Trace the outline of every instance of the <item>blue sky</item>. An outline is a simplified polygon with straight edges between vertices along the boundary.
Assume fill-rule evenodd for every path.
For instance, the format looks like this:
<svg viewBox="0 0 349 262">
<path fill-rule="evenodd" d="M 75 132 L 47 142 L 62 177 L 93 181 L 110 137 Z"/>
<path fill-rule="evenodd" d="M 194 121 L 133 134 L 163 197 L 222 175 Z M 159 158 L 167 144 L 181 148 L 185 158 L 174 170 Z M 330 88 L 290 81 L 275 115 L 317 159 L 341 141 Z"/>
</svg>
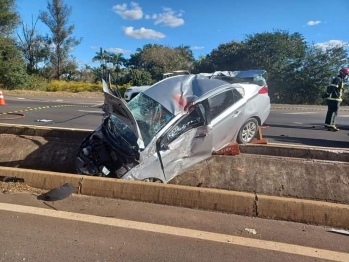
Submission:
<svg viewBox="0 0 349 262">
<path fill-rule="evenodd" d="M 290 1 L 270 0 L 255 0 L 243 1 L 239 0 L 197 1 L 179 0 L 175 1 L 143 0 L 128 1 L 122 0 L 63 0 L 65 4 L 72 7 L 72 14 L 69 19 L 70 24 L 75 23 L 74 36 L 83 38 L 81 44 L 75 48 L 72 54 L 76 57 L 80 65 L 88 64 L 93 66 L 99 63 L 92 63 L 92 58 L 100 47 L 109 51 L 123 53 L 126 58 L 138 48 L 149 43 L 155 43 L 172 46 L 185 45 L 190 45 L 196 58 L 209 53 L 220 44 L 235 40 L 243 40 L 245 35 L 280 29 L 302 33 L 307 41 L 322 45 L 345 43 L 349 42 L 348 26 L 349 0 L 294 0 Z M 47 10 L 47 0 L 17 0 L 17 9 L 24 23 L 31 23 L 31 16 L 37 17 L 40 10 Z M 37 26 L 39 32 L 44 34 L 49 30 L 40 21 Z"/>
</svg>

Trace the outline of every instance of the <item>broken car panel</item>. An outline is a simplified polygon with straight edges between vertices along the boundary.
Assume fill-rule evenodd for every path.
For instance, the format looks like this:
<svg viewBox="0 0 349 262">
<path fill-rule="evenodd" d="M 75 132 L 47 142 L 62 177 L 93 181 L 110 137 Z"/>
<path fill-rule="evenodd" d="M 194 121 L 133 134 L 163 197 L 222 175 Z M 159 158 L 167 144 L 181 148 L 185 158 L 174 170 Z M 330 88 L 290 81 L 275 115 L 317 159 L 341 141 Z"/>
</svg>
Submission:
<svg viewBox="0 0 349 262">
<path fill-rule="evenodd" d="M 105 101 L 104 109 L 106 113 L 101 126 L 94 131 L 82 142 L 76 161 L 77 173 L 89 175 L 113 177 L 127 179 L 160 182 L 166 183 L 176 176 L 197 163 L 210 157 L 213 152 L 236 140 L 244 134 L 248 134 L 252 137 L 256 135 L 253 131 L 258 129 L 245 129 L 253 125 L 263 124 L 269 114 L 270 108 L 269 96 L 264 92 L 260 92 L 261 86 L 255 83 L 246 83 L 246 79 L 251 77 L 255 80 L 259 78 L 264 81 L 263 72 L 241 71 L 245 74 L 243 79 L 240 73 L 238 80 L 228 72 L 214 74 L 208 77 L 203 75 L 184 75 L 169 77 L 155 84 L 145 91 L 140 93 L 127 104 L 113 94 L 103 80 L 103 86 Z M 241 93 L 238 88 L 243 89 Z"/>
</svg>

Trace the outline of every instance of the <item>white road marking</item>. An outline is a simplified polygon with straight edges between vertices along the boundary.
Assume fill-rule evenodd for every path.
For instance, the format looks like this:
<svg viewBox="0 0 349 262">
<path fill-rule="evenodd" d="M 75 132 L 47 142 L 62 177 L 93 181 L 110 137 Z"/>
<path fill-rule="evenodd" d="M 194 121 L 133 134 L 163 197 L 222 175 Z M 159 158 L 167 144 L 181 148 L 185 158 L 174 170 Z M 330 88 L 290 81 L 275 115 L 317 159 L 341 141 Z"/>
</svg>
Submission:
<svg viewBox="0 0 349 262">
<path fill-rule="evenodd" d="M 339 115 L 336 117 L 341 117 L 348 118 L 349 116 L 349 115 Z"/>
<path fill-rule="evenodd" d="M 77 110 L 80 112 L 94 113 L 98 113 L 102 114 L 105 112 L 100 111 L 96 111 L 82 110 Z"/>
<path fill-rule="evenodd" d="M 183 228 L 134 221 L 90 215 L 61 211 L 52 210 L 48 209 L 17 205 L 12 204 L 0 203 L 0 210 L 49 217 L 96 224 L 142 231 L 156 233 L 202 240 L 241 246 L 261 249 L 286 253 L 322 259 L 326 259 L 331 261 L 348 262 L 349 260 L 349 253 L 338 252 L 329 250 L 308 247 L 278 242 L 261 240 L 230 235 Z"/>
<path fill-rule="evenodd" d="M 310 114 L 315 114 L 318 112 L 294 112 L 292 113 L 283 113 L 281 114 L 295 115 Z"/>
<path fill-rule="evenodd" d="M 298 124 L 302 125 L 304 123 L 298 122 L 291 122 L 294 124 Z"/>
<path fill-rule="evenodd" d="M 27 98 L 16 98 L 19 100 L 25 100 Z"/>
<path fill-rule="evenodd" d="M 62 102 L 64 100 L 62 99 L 56 99 L 57 102 Z"/>
</svg>

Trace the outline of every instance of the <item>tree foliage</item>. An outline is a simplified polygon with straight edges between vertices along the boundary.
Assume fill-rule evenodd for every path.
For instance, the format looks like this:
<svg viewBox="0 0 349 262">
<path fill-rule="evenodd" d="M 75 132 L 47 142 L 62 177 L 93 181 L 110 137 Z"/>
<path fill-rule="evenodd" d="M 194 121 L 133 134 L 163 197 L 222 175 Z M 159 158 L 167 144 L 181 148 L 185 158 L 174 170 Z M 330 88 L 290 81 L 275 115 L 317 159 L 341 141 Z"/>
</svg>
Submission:
<svg viewBox="0 0 349 262">
<path fill-rule="evenodd" d="M 131 55 L 131 57 L 126 65 L 132 68 L 136 69 L 145 70 L 149 72 L 154 80 L 160 80 L 163 73 L 176 70 L 191 70 L 193 66 L 194 61 L 194 57 L 191 50 L 190 50 L 189 46 L 181 46 L 173 48 L 172 47 L 156 44 L 148 44 L 143 46 L 143 49 L 139 48 L 135 54 Z"/>
<path fill-rule="evenodd" d="M 128 73 L 129 74 L 126 74 L 122 80 L 123 83 L 130 83 L 134 86 L 150 85 L 154 83 L 154 81 L 152 78 L 151 74 L 147 71 L 136 69 L 130 69 Z"/>
<path fill-rule="evenodd" d="M 19 23 L 20 19 L 15 9 L 15 1 L 13 0 L 0 0 L 0 35 L 3 36 L 8 36 L 13 33 L 14 30 L 17 24 Z"/>
<path fill-rule="evenodd" d="M 32 22 L 31 26 L 30 26 L 22 21 L 22 30 L 20 35 L 18 32 L 18 45 L 24 56 L 26 60 L 27 66 L 27 71 L 29 74 L 38 73 L 39 65 L 48 59 L 49 55 L 49 48 L 47 44 L 48 39 L 43 36 L 38 34 L 36 30 L 36 26 L 39 19 L 36 19 L 35 23 L 32 17 Z"/>
<path fill-rule="evenodd" d="M 25 64 L 23 60 L 19 50 L 17 49 L 13 40 L 9 38 L 5 38 L 0 36 L 0 87 L 6 89 L 10 89 L 21 88 L 26 83 L 27 79 Z"/>
<path fill-rule="evenodd" d="M 341 67 L 348 66 L 348 51 L 347 46 L 331 46 L 324 48 L 317 45 L 307 43 L 301 33 L 291 33 L 285 30 L 277 30 L 246 35 L 242 41 L 230 41 L 226 43 L 221 43 L 208 54 L 195 59 L 190 46 L 182 45 L 173 47 L 159 44 L 147 44 L 137 50 L 126 59 L 123 54 L 117 54 L 106 51 L 102 48 L 92 57 L 92 61 L 101 63 L 98 67 L 85 66 L 79 69 L 76 59 L 71 56 L 71 52 L 82 40 L 73 36 L 74 24 L 70 25 L 68 20 L 73 9 L 62 2 L 64 0 L 48 0 L 47 11 L 41 11 L 37 20 L 28 25 L 22 21 L 21 32 L 17 33 L 18 41 L 14 40 L 13 33 L 20 20 L 15 8 L 15 0 L 0 0 L 0 88 L 20 88 L 27 85 L 34 87 L 37 78 L 41 87 L 45 82 L 40 76 L 47 80 L 56 79 L 64 79 L 69 81 L 92 82 L 97 83 L 111 75 L 113 83 L 119 86 L 140 85 L 150 85 L 162 79 L 164 73 L 176 70 L 188 70 L 193 73 L 221 71 L 233 71 L 255 69 L 265 69 L 268 73 L 269 96 L 272 102 L 300 104 L 319 104 L 324 102 L 321 95 Z M 51 33 L 46 36 L 39 35 L 36 30 L 36 25 L 40 21 L 49 28 Z M 345 98 L 344 103 L 349 100 Z"/>
<path fill-rule="evenodd" d="M 14 0 L 0 0 L 0 87 L 8 89 L 21 88 L 25 84 L 27 79 L 27 75 L 25 69 L 25 64 L 20 52 L 16 47 L 14 39 L 11 37 L 14 30 L 19 21 L 19 17 L 15 9 L 15 4 Z"/>
<path fill-rule="evenodd" d="M 52 46 L 52 50 L 50 53 L 50 65 L 54 71 L 54 78 L 58 79 L 64 74 L 72 70 L 69 68 L 72 64 L 72 58 L 69 57 L 69 53 L 71 52 L 74 47 L 80 44 L 82 39 L 78 39 L 72 36 L 74 29 L 74 25 L 68 25 L 68 19 L 72 12 L 72 8 L 67 5 L 63 3 L 63 0 L 51 0 L 51 2 L 48 2 L 47 7 L 48 11 L 41 11 L 39 16 L 42 22 L 47 25 L 50 30 L 52 34 L 48 42 L 49 45 Z"/>
</svg>

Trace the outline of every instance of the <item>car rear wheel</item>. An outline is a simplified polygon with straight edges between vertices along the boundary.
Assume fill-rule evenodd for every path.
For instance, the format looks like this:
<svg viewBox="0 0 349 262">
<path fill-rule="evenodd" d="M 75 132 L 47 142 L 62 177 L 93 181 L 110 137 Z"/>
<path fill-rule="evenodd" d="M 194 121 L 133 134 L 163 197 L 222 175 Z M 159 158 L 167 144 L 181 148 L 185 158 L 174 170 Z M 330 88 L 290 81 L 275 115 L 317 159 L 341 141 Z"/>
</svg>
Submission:
<svg viewBox="0 0 349 262">
<path fill-rule="evenodd" d="M 258 122 L 255 118 L 251 118 L 245 122 L 242 126 L 238 134 L 237 138 L 237 142 L 241 144 L 244 144 L 249 143 L 256 137 L 258 130 Z"/>
</svg>

